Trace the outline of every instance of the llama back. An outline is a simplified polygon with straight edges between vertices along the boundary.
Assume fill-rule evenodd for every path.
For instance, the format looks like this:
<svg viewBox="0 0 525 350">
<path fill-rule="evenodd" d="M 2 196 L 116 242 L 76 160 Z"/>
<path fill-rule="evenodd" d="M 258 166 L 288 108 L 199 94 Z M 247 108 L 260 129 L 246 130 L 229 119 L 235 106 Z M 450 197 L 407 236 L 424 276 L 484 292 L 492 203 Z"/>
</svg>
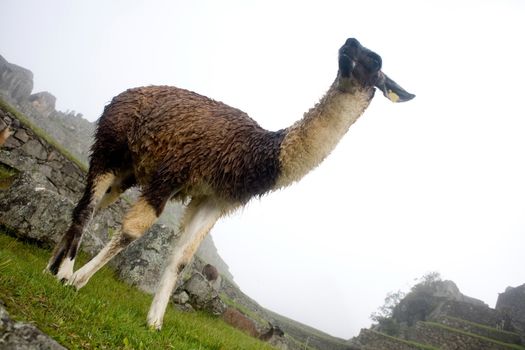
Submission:
<svg viewBox="0 0 525 350">
<path fill-rule="evenodd" d="M 270 132 L 262 128 L 245 113 L 237 109 L 190 91 L 168 86 L 150 86 L 127 90 L 114 98 L 106 108 L 99 122 L 93 152 L 102 152 L 107 153 L 109 149 L 115 149 L 118 153 L 125 154 L 139 184 L 147 184 L 155 176 L 161 175 L 165 180 L 175 184 L 183 184 L 178 196 L 184 197 L 191 193 L 214 194 L 229 200 L 233 199 L 242 202 L 267 191 L 274 185 L 279 172 L 279 150 L 284 132 Z"/>
</svg>

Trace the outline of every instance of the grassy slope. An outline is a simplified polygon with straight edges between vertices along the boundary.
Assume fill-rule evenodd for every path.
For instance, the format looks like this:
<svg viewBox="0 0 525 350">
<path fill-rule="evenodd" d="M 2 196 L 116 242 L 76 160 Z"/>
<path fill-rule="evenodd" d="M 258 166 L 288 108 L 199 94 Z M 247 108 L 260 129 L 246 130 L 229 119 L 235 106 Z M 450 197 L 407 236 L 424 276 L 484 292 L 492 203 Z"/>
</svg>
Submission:
<svg viewBox="0 0 525 350">
<path fill-rule="evenodd" d="M 169 308 L 166 314 L 163 331 L 158 332 L 148 330 L 145 324 L 145 319 L 152 297 L 116 280 L 111 271 L 105 268 L 96 274 L 88 285 L 78 292 L 61 285 L 52 277 L 42 272 L 50 252 L 18 241 L 0 232 L 0 300 L 4 301 L 12 317 L 18 320 L 34 323 L 37 327 L 70 349 L 164 349 L 191 350 L 220 349 L 229 350 L 272 349 L 271 347 L 230 327 L 216 317 L 201 313 L 183 313 Z"/>
</svg>

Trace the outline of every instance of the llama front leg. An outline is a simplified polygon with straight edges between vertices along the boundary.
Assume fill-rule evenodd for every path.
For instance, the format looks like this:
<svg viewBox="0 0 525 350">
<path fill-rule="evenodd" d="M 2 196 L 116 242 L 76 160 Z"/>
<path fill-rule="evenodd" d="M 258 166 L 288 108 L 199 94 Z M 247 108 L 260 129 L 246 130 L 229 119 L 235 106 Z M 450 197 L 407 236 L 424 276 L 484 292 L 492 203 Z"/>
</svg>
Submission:
<svg viewBox="0 0 525 350">
<path fill-rule="evenodd" d="M 55 248 L 45 270 L 50 272 L 60 280 L 67 280 L 72 276 L 73 272 L 74 263 L 83 233 L 85 229 L 92 217 L 97 205 L 104 196 L 107 190 L 115 180 L 115 175 L 112 173 L 106 173 L 96 176 L 88 177 L 86 188 L 82 197 L 73 211 L 72 216 L 72 223 Z"/>
<path fill-rule="evenodd" d="M 121 230 L 115 234 L 105 247 L 91 260 L 85 265 L 73 274 L 67 283 L 68 285 L 72 285 L 78 289 L 82 288 L 96 272 L 106 264 L 110 260 L 132 242 L 143 235 L 146 230 L 157 220 L 162 210 L 159 211 L 154 207 L 142 196 L 127 213 L 123 221 Z"/>
<path fill-rule="evenodd" d="M 163 318 L 171 295 L 177 280 L 181 272 L 190 261 L 202 241 L 218 219 L 225 213 L 225 208 L 212 199 L 207 198 L 205 199 L 193 199 L 188 206 L 184 215 L 181 227 L 181 236 L 176 244 L 172 247 L 172 251 L 161 278 L 147 317 L 147 322 L 150 327 L 160 330 L 162 326 Z"/>
</svg>

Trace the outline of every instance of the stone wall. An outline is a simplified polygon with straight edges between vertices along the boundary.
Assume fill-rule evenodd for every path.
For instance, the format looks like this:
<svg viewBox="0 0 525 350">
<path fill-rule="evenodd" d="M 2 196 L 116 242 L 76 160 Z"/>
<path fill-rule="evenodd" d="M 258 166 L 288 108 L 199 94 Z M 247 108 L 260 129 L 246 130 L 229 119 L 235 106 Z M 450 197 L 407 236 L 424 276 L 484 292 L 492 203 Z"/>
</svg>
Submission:
<svg viewBox="0 0 525 350">
<path fill-rule="evenodd" d="M 425 349 L 424 347 L 415 345 L 397 338 L 394 338 L 384 334 L 367 329 L 362 329 L 357 339 L 359 343 L 364 344 L 359 347 L 363 350 L 421 350 Z"/>
<path fill-rule="evenodd" d="M 521 338 L 519 334 L 511 332 L 499 330 L 495 328 L 490 327 L 486 327 L 462 320 L 460 319 L 442 316 L 442 317 L 433 321 L 440 323 L 447 326 L 492 339 L 507 343 L 514 344 L 521 344 Z"/>
<path fill-rule="evenodd" d="M 431 345 L 443 350 L 470 350 L 474 349 L 493 350 L 509 350 L 509 346 L 505 344 L 500 344 L 485 338 L 464 333 L 455 329 L 427 322 L 418 322 L 418 324 L 407 332 L 407 338 L 417 342 Z"/>
<path fill-rule="evenodd" d="M 56 148 L 44 140 L 25 124 L 20 122 L 20 126 L 0 150 L 0 166 L 11 169 L 17 173 L 9 187 L 5 190 L 0 191 L 0 224 L 7 228 L 20 237 L 36 241 L 45 246 L 54 246 L 70 223 L 70 215 L 84 188 L 85 172 L 80 166 L 66 157 Z M 108 233 L 111 227 L 116 227 L 119 223 L 118 217 L 122 214 L 125 208 L 125 204 L 122 200 L 119 204 L 104 212 L 95 220 L 86 234 L 83 243 L 83 249 L 90 254 L 97 252 L 108 238 Z M 9 124 L 14 120 L 14 116 L 0 109 L 0 123 Z"/>
<path fill-rule="evenodd" d="M 20 122 L 20 126 L 13 136 L 8 139 L 0 152 L 0 162 L 20 171 L 31 173 L 41 173 L 50 183 L 51 189 L 73 200 L 77 200 L 84 188 L 85 176 L 85 172 L 79 165 L 67 158 L 58 150 L 40 137 L 31 128 Z M 16 118 L 14 116 L 0 109 L 0 123 L 9 124 Z M 0 125 L 0 129 L 3 129 L 4 125 Z"/>
<path fill-rule="evenodd" d="M 431 313 L 429 319 L 436 319 L 442 316 L 449 316 L 458 318 L 480 324 L 486 325 L 491 327 L 504 329 L 507 330 L 512 330 L 507 327 L 505 322 L 506 318 L 504 314 L 485 305 L 478 305 L 450 300 L 442 303 Z"/>
</svg>

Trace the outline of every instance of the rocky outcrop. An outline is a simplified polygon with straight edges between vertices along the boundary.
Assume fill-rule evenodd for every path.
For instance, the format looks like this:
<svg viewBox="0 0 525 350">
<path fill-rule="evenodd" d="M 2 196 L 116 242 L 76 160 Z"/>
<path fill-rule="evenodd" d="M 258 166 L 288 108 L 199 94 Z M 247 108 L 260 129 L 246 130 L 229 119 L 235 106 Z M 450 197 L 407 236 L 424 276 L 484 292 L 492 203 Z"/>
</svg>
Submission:
<svg viewBox="0 0 525 350">
<path fill-rule="evenodd" d="M 2 300 L 0 303 L 0 349 L 7 350 L 67 350 L 65 348 L 55 341 L 47 336 L 34 326 L 26 323 L 16 322 L 12 320 L 3 306 Z"/>
<path fill-rule="evenodd" d="M 496 309 L 502 313 L 509 318 L 509 321 L 513 327 L 523 334 L 525 339 L 525 284 L 517 287 L 507 287 L 504 293 L 500 293 L 498 297 L 496 305 Z"/>
<path fill-rule="evenodd" d="M 438 280 L 418 284 L 405 296 L 393 310 L 392 317 L 400 324 L 406 324 L 410 326 L 415 325 L 416 322 L 427 320 L 433 312 L 441 307 L 444 302 L 457 303 L 466 308 L 471 308 L 476 310 L 489 308 L 486 304 L 479 300 L 463 295 L 459 290 L 455 283 L 451 281 L 446 281 Z"/>
<path fill-rule="evenodd" d="M 30 95 L 33 88 L 33 73 L 29 70 L 8 62 L 4 57 L 0 56 L 0 91 L 9 96 L 16 101 L 22 101 L 27 100 Z"/>
<path fill-rule="evenodd" d="M 55 111 L 56 97 L 48 92 L 39 92 L 29 96 L 28 100 L 35 109 L 38 112 L 44 117 L 48 117 Z"/>
</svg>

